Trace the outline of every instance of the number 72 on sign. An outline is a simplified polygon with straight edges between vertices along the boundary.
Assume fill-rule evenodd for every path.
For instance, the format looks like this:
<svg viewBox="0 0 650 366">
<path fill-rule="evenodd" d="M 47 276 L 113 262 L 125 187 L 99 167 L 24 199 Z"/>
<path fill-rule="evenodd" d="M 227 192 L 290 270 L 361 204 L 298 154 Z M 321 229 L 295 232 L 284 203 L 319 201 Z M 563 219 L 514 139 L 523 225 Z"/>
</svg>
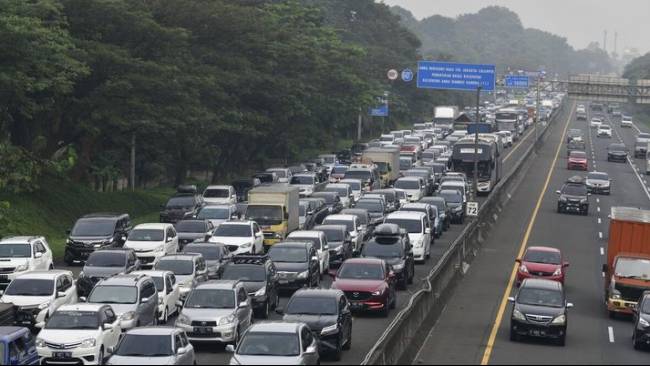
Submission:
<svg viewBox="0 0 650 366">
<path fill-rule="evenodd" d="M 474 217 L 478 216 L 479 210 L 479 203 L 477 202 L 468 202 L 467 205 L 467 210 L 466 212 L 467 216 Z"/>
</svg>

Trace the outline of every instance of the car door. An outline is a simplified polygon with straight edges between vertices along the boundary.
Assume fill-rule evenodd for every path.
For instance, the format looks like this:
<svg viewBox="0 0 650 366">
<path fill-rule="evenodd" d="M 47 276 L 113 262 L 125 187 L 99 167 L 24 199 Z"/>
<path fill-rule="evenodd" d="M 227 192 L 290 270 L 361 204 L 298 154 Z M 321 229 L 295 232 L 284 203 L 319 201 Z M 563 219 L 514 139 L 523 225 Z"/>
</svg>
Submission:
<svg viewBox="0 0 650 366">
<path fill-rule="evenodd" d="M 185 333 L 181 331 L 180 336 L 182 343 L 182 347 L 186 348 L 186 353 L 180 357 L 179 364 L 184 365 L 195 365 L 195 351 L 192 344 L 189 341 Z"/>
<path fill-rule="evenodd" d="M 325 273 L 329 268 L 329 257 L 330 259 L 329 250 L 329 244 L 327 240 L 327 238 L 324 233 L 320 233 L 321 251 L 321 258 L 320 258 L 322 265 L 322 273 Z"/>
<path fill-rule="evenodd" d="M 44 261 L 42 252 L 40 252 L 38 247 L 39 243 L 37 240 L 36 242 L 32 243 L 32 260 L 31 267 L 35 270 L 46 270 L 43 265 Z"/>
<path fill-rule="evenodd" d="M 121 332 L 121 328 L 119 327 L 119 323 L 116 315 L 111 308 L 105 308 L 100 315 L 102 321 L 99 323 L 102 327 L 103 341 L 104 349 L 108 349 L 110 347 L 115 347 L 119 340 Z M 111 329 L 104 329 L 104 324 L 109 324 L 112 326 Z"/>
<path fill-rule="evenodd" d="M 141 320 L 141 325 L 152 325 L 154 322 L 154 320 L 157 316 L 157 293 L 154 282 L 146 281 L 141 285 L 140 290 L 140 296 L 138 310 L 138 314 Z"/>
<path fill-rule="evenodd" d="M 53 264 L 53 253 L 50 247 L 48 242 L 45 240 L 41 240 L 40 242 L 44 250 L 44 257 L 46 257 L 46 262 L 50 264 Z M 48 267 L 45 269 L 49 269 L 49 265 Z"/>
<path fill-rule="evenodd" d="M 54 299 L 50 308 L 50 315 L 55 311 L 62 305 L 66 304 L 69 299 L 67 295 L 65 286 L 63 282 L 63 275 L 61 275 L 56 278 L 56 289 L 54 295 Z M 61 294 L 63 296 L 58 296 Z"/>
<path fill-rule="evenodd" d="M 164 275 L 165 289 L 165 305 L 167 310 L 170 315 L 175 313 L 178 309 L 176 304 L 180 298 L 180 294 L 178 286 L 175 282 L 175 277 L 172 273 L 168 273 Z"/>
<path fill-rule="evenodd" d="M 310 353 L 306 352 L 311 348 L 317 347 L 316 341 L 311 331 L 306 327 L 301 328 L 301 337 L 302 357 L 301 355 L 302 360 L 301 364 L 310 365 L 314 365 L 318 364 L 318 352 Z"/>
<path fill-rule="evenodd" d="M 257 253 L 262 253 L 263 251 L 263 245 L 264 237 L 263 232 L 260 227 L 257 223 L 253 223 L 252 226 L 252 230 L 254 237 L 254 241 L 256 252 Z"/>
<path fill-rule="evenodd" d="M 166 236 L 167 236 L 166 241 L 166 254 L 173 254 L 178 252 L 179 247 L 178 236 L 174 227 L 170 225 L 167 229 Z"/>
<path fill-rule="evenodd" d="M 237 289 L 237 315 L 239 322 L 240 326 L 240 331 L 243 332 L 250 326 L 251 316 L 251 305 L 246 290 L 242 287 Z M 239 306 L 243 304 L 246 306 Z"/>
</svg>

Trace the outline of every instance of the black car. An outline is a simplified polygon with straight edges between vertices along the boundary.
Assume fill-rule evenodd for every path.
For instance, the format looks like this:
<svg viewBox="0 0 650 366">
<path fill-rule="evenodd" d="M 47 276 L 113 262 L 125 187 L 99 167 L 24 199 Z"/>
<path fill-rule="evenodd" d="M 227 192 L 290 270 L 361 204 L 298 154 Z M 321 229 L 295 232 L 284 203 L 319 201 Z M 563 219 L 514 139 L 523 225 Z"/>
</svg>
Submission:
<svg viewBox="0 0 650 366">
<path fill-rule="evenodd" d="M 178 235 L 178 241 L 180 250 L 192 242 L 199 241 L 208 241 L 215 228 L 213 224 L 208 220 L 187 219 L 189 220 L 181 220 L 174 225 Z"/>
<path fill-rule="evenodd" d="M 204 206 L 204 202 L 197 189 L 195 186 L 182 186 L 177 189 L 177 193 L 162 207 L 162 211 L 160 213 L 160 222 L 174 224 L 182 220 L 191 218 L 198 214 L 198 211 Z"/>
<path fill-rule="evenodd" d="M 141 269 L 140 262 L 137 258 L 135 252 L 131 249 L 115 248 L 113 249 L 105 249 L 94 252 L 88 258 L 76 283 L 77 293 L 78 297 L 88 297 L 96 284 L 102 280 L 118 274 L 127 274 Z"/>
<path fill-rule="evenodd" d="M 307 205 L 305 213 L 305 221 L 303 226 L 300 230 L 310 230 L 313 226 L 321 224 L 325 218 L 329 215 L 329 208 L 326 204 L 326 200 L 323 198 L 304 198 L 300 200 L 300 205 L 306 204 Z M 301 211 L 300 216 L 303 216 Z"/>
<path fill-rule="evenodd" d="M 608 148 L 608 162 L 621 162 L 626 163 L 628 158 L 628 151 L 627 147 L 623 144 L 613 143 Z"/>
<path fill-rule="evenodd" d="M 563 286 L 560 282 L 542 279 L 525 279 L 515 297 L 508 300 L 514 304 L 511 317 L 510 334 L 511 341 L 518 341 L 523 337 L 529 337 L 549 339 L 555 340 L 560 346 L 565 346 L 568 320 L 568 309 L 572 308 L 573 304 L 567 302 Z"/>
<path fill-rule="evenodd" d="M 343 208 L 340 198 L 339 194 L 335 192 L 316 192 L 311 195 L 312 198 L 320 198 L 325 200 L 326 206 L 329 210 L 329 214 L 338 214 Z"/>
<path fill-rule="evenodd" d="M 424 203 L 432 205 L 437 207 L 438 213 L 440 218 L 443 222 L 443 230 L 446 231 L 450 228 L 451 222 L 451 212 L 450 208 L 447 204 L 445 199 L 442 197 L 424 197 L 417 202 Z"/>
<path fill-rule="evenodd" d="M 278 277 L 278 273 L 275 265 L 268 256 L 251 256 L 239 255 L 231 258 L 230 262 L 225 265 L 221 277 L 222 280 L 232 280 L 241 281 L 244 285 L 250 297 L 256 317 L 266 319 L 269 317 L 270 312 L 278 307 L 280 299 L 279 294 Z"/>
<path fill-rule="evenodd" d="M 638 350 L 650 346 L 650 292 L 645 292 L 638 302 L 638 306 L 634 310 L 634 322 L 635 326 L 633 336 L 633 347 Z"/>
<path fill-rule="evenodd" d="M 376 227 L 374 233 L 374 237 L 364 245 L 361 256 L 365 258 L 377 258 L 386 261 L 391 267 L 396 276 L 399 288 L 406 291 L 408 285 L 413 283 L 415 272 L 415 264 L 413 250 L 407 233 L 394 224 L 383 224 Z"/>
<path fill-rule="evenodd" d="M 364 209 L 368 211 L 371 220 L 370 224 L 371 226 L 376 225 L 383 222 L 384 218 L 387 213 L 387 209 L 384 203 L 381 199 L 369 198 L 362 198 L 355 204 L 355 208 L 360 209 Z"/>
<path fill-rule="evenodd" d="M 400 209 L 400 202 L 395 189 L 382 189 L 380 190 L 376 190 L 372 191 L 372 194 L 379 194 L 383 196 L 387 204 L 389 211 L 393 212 Z"/>
<path fill-rule="evenodd" d="M 121 248 L 125 243 L 132 228 L 131 220 L 128 214 L 92 214 L 82 217 L 77 221 L 72 229 L 67 232 L 68 236 L 65 249 L 64 261 L 69 267 L 75 263 L 81 263 L 88 259 L 89 255 L 99 249 L 114 248 Z"/>
<path fill-rule="evenodd" d="M 326 235 L 329 248 L 329 269 L 338 269 L 343 262 L 353 256 L 352 240 L 349 232 L 346 226 L 340 225 L 322 225 L 314 227 L 314 231 L 321 231 Z"/>
<path fill-rule="evenodd" d="M 587 216 L 589 212 L 589 195 L 587 185 L 582 177 L 577 176 L 569 179 L 562 189 L 556 192 L 559 195 L 557 213 L 576 213 Z"/>
<path fill-rule="evenodd" d="M 231 260 L 232 256 L 226 245 L 223 244 L 197 241 L 184 246 L 182 250 L 183 253 L 196 253 L 202 255 L 206 263 L 208 274 L 208 280 L 217 280 L 221 278 L 225 267 Z"/>
<path fill-rule="evenodd" d="M 281 290 L 296 290 L 305 287 L 318 287 L 320 284 L 320 263 L 317 251 L 311 242 L 282 242 L 272 246 L 268 253 L 268 255 L 274 263 L 278 272 L 278 285 Z"/>
<path fill-rule="evenodd" d="M 450 212 L 450 222 L 453 224 L 464 224 L 466 210 L 465 209 L 465 204 L 462 193 L 457 190 L 443 190 L 438 193 L 438 197 L 444 198 L 447 206 Z"/>
<path fill-rule="evenodd" d="M 319 341 L 319 351 L 321 355 L 330 354 L 335 361 L 341 361 L 342 350 L 350 350 L 352 342 L 352 324 L 353 320 L 349 303 L 344 292 L 337 290 L 309 289 L 303 289 L 296 292 L 290 299 L 285 310 L 276 311 L 283 316 L 283 322 L 298 322 L 307 324 Z"/>
</svg>

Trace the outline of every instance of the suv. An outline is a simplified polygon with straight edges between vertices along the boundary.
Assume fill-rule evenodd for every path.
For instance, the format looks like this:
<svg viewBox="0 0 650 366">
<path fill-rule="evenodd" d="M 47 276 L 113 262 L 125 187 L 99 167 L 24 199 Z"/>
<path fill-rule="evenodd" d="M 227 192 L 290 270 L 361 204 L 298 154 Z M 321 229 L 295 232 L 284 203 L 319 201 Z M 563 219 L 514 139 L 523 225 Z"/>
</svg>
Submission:
<svg viewBox="0 0 650 366">
<path fill-rule="evenodd" d="M 608 162 L 619 162 L 626 163 L 628 159 L 628 150 L 625 144 L 619 143 L 613 143 L 608 148 Z"/>
<path fill-rule="evenodd" d="M 320 274 L 326 274 L 329 269 L 329 246 L 327 236 L 322 231 L 294 231 L 287 237 L 286 242 L 311 242 L 317 251 L 320 263 Z"/>
<path fill-rule="evenodd" d="M 0 239 L 0 261 L 2 265 L 0 268 L 0 289 L 4 290 L 16 276 L 29 271 L 53 269 L 53 255 L 48 243 L 44 237 L 32 236 L 34 237 L 11 237 Z"/>
<path fill-rule="evenodd" d="M 450 209 L 447 204 L 445 199 L 442 197 L 425 197 L 418 202 L 421 203 L 428 204 L 437 208 L 438 217 L 441 222 L 440 224 L 442 227 L 442 231 L 446 231 L 450 228 L 451 222 L 451 213 Z"/>
<path fill-rule="evenodd" d="M 120 327 L 124 330 L 142 326 L 157 325 L 158 321 L 158 294 L 154 280 L 150 277 L 142 274 L 138 275 L 126 274 L 128 275 L 118 275 L 104 280 L 98 283 L 93 290 L 88 298 L 88 304 L 109 304 L 120 319 Z"/>
<path fill-rule="evenodd" d="M 143 224 L 135 227 L 130 233 L 124 247 L 133 249 L 140 262 L 142 267 L 151 268 L 155 265 L 158 260 L 165 255 L 176 253 L 179 249 L 179 240 L 178 235 L 173 225 L 169 224 Z"/>
<path fill-rule="evenodd" d="M 178 236 L 177 240 L 179 249 L 183 248 L 187 245 L 196 241 L 206 241 L 210 239 L 215 228 L 215 227 L 211 221 L 202 219 L 193 219 L 189 220 L 183 220 L 178 222 L 175 227 Z M 174 254 L 174 251 L 170 252 Z"/>
<path fill-rule="evenodd" d="M 161 327 L 143 327 L 128 331 L 121 339 L 117 347 L 112 350 L 112 355 L 106 364 L 113 365 L 131 365 L 146 364 L 153 359 L 155 363 L 162 365 L 196 365 L 195 351 L 193 347 L 189 342 L 185 333 L 179 329 L 175 328 Z"/>
<path fill-rule="evenodd" d="M 278 284 L 280 289 L 291 289 L 296 290 L 303 287 L 319 287 L 321 275 L 320 268 L 320 262 L 316 248 L 311 242 L 284 242 L 276 244 L 269 250 L 268 255 L 275 264 L 278 271 L 279 282 Z"/>
<path fill-rule="evenodd" d="M 224 269 L 224 266 L 231 260 L 232 256 L 226 245 L 218 243 L 202 242 L 195 242 L 188 245 L 183 249 L 183 253 L 189 254 L 190 253 L 201 254 L 206 262 L 207 272 L 207 276 L 209 280 L 215 280 L 220 279 Z"/>
<path fill-rule="evenodd" d="M 86 262 L 84 267 L 77 281 L 77 292 L 79 297 L 87 297 L 90 293 L 95 285 L 101 280 L 117 274 L 126 274 L 140 269 L 140 262 L 132 249 L 110 249 L 98 251 L 93 253 Z"/>
<path fill-rule="evenodd" d="M 180 289 L 180 297 L 183 301 L 188 293 L 199 283 L 206 281 L 208 277 L 208 273 L 206 261 L 202 255 L 197 253 L 185 253 L 165 256 L 159 261 L 154 269 L 173 272 Z"/>
<path fill-rule="evenodd" d="M 277 270 L 274 264 L 268 256 L 248 256 L 240 255 L 232 258 L 232 261 L 225 266 L 222 279 L 227 280 L 240 280 L 245 287 L 251 299 L 252 307 L 257 317 L 267 319 L 271 311 L 277 308 L 280 302 Z"/>
<path fill-rule="evenodd" d="M 401 211 L 390 214 L 385 220 L 385 224 L 394 224 L 407 233 L 410 241 L 413 245 L 412 250 L 414 255 L 414 259 L 419 262 L 424 262 L 430 258 L 431 250 L 434 240 L 432 236 L 431 222 L 428 215 L 421 212 Z M 375 233 L 376 237 L 382 233 Z"/>
<path fill-rule="evenodd" d="M 633 346 L 636 350 L 640 350 L 641 348 L 646 347 L 650 344 L 650 292 L 645 292 L 640 299 L 637 307 L 633 309 L 634 315 L 634 322 L 635 326 L 633 336 Z"/>
<path fill-rule="evenodd" d="M 160 223 L 171 223 L 173 224 L 184 219 L 191 218 L 198 213 L 198 212 L 205 204 L 201 195 L 199 195 L 195 186 L 182 186 L 177 188 L 177 193 L 162 207 L 162 211 L 160 213 Z"/>
<path fill-rule="evenodd" d="M 350 307 L 353 312 L 371 311 L 380 313 L 383 317 L 388 317 L 390 310 L 396 307 L 397 298 L 395 286 L 396 286 L 395 276 L 388 263 L 381 259 L 369 258 L 356 258 L 345 261 L 337 273 L 331 288 L 343 291 L 350 302 Z"/>
<path fill-rule="evenodd" d="M 319 182 L 317 175 L 313 173 L 301 173 L 293 176 L 289 182 L 290 185 L 297 187 L 300 191 L 300 197 L 309 197 L 316 192 Z"/>
<path fill-rule="evenodd" d="M 382 224 L 377 227 L 374 233 L 375 237 L 365 244 L 361 256 L 365 258 L 378 258 L 383 260 L 391 266 L 397 280 L 399 287 L 403 290 L 407 289 L 408 284 L 412 284 L 415 276 L 414 256 L 412 247 L 407 233 L 395 224 Z"/>
<path fill-rule="evenodd" d="M 39 360 L 35 345 L 34 344 L 34 337 L 28 328 L 21 327 L 5 326 L 0 328 L 0 364 L 5 365 L 31 365 L 38 364 Z M 18 350 L 22 350 L 22 352 L 15 352 Z"/>
<path fill-rule="evenodd" d="M 301 230 L 308 230 L 312 227 L 316 225 L 321 224 L 324 219 L 328 216 L 330 212 L 325 199 L 321 198 L 306 198 L 304 199 L 300 199 L 300 205 L 305 207 L 304 223 Z M 302 207 L 301 209 L 301 218 L 302 216 Z"/>
<path fill-rule="evenodd" d="M 328 267 L 330 270 L 330 274 L 332 269 L 338 269 L 343 262 L 353 256 L 354 251 L 351 237 L 345 225 L 321 225 L 314 228 L 315 231 L 320 231 L 326 236 L 329 248 L 329 262 Z"/>
<path fill-rule="evenodd" d="M 191 291 L 174 326 L 183 330 L 187 333 L 190 342 L 216 342 L 222 344 L 230 343 L 236 346 L 239 342 L 240 338 L 252 324 L 253 318 L 252 306 L 245 287 L 240 281 L 220 280 L 203 283 Z"/>
<path fill-rule="evenodd" d="M 569 179 L 562 189 L 556 192 L 559 195 L 557 213 L 568 213 L 572 212 L 587 216 L 589 212 L 589 196 L 588 189 L 583 178 L 579 176 L 574 177 Z"/>
<path fill-rule="evenodd" d="M 224 185 L 220 186 L 214 185 L 206 188 L 203 193 L 203 198 L 206 203 L 210 205 L 215 204 L 233 204 L 237 203 L 237 192 L 233 186 L 228 186 Z"/>
<path fill-rule="evenodd" d="M 130 218 L 128 214 L 93 214 L 82 217 L 78 220 L 72 229 L 68 231 L 68 237 L 65 250 L 64 261 L 68 266 L 85 261 L 91 253 L 99 249 L 122 247 L 126 241 L 132 227 Z"/>
<path fill-rule="evenodd" d="M 177 304 L 180 299 L 180 292 L 177 284 L 175 275 L 169 271 L 161 271 L 149 270 L 147 271 L 139 271 L 131 273 L 134 275 L 145 275 L 151 277 L 155 283 L 158 294 L 158 305 L 159 323 L 167 324 L 170 316 L 178 313 L 180 309 Z"/>
</svg>

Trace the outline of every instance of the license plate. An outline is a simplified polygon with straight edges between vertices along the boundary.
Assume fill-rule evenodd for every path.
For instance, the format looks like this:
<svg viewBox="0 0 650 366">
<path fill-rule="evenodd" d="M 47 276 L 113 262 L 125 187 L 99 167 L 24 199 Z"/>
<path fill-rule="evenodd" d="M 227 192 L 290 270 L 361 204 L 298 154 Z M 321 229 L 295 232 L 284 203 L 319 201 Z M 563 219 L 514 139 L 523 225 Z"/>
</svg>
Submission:
<svg viewBox="0 0 650 366">
<path fill-rule="evenodd" d="M 537 330 L 532 330 L 531 333 L 532 336 L 539 337 L 545 336 L 547 334 L 543 331 Z"/>
<path fill-rule="evenodd" d="M 285 285 L 289 283 L 289 281 L 287 280 L 279 280 L 279 284 L 281 285 Z"/>
<path fill-rule="evenodd" d="M 72 352 L 54 352 L 53 355 L 54 358 L 59 359 L 71 359 L 72 357 Z"/>
<path fill-rule="evenodd" d="M 211 334 L 213 333 L 211 328 L 194 328 L 194 333 L 199 334 L 203 334 L 203 335 L 207 334 Z"/>
</svg>

